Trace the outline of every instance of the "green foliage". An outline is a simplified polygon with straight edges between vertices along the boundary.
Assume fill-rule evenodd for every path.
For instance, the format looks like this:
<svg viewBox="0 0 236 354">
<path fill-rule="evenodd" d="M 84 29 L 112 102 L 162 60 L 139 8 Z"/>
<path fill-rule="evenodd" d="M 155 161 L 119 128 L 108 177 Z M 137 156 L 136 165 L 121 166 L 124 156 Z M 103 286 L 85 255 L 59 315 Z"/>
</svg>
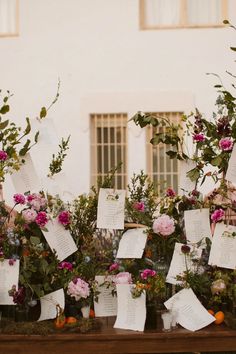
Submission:
<svg viewBox="0 0 236 354">
<path fill-rule="evenodd" d="M 68 143 L 69 145 L 70 136 L 68 136 L 68 137 L 65 141 L 63 137 L 59 146 L 59 151 L 57 154 L 57 156 L 56 157 L 54 153 L 52 156 L 52 160 L 50 164 L 49 168 L 50 174 L 49 172 L 48 176 L 51 177 L 58 173 L 62 170 L 62 165 L 64 160 L 67 155 L 66 152 L 69 148 Z"/>
</svg>

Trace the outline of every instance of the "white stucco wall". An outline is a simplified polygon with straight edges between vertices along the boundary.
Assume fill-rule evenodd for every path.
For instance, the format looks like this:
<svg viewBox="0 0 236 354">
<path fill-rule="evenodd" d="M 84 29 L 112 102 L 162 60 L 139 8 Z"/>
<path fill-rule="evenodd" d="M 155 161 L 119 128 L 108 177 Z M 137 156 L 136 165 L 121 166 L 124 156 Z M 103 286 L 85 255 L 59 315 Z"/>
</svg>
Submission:
<svg viewBox="0 0 236 354">
<path fill-rule="evenodd" d="M 225 74 L 226 69 L 234 72 L 234 54 L 228 47 L 236 44 L 236 32 L 231 28 L 166 30 L 156 31 L 139 31 L 139 0 L 20 0 L 20 36 L 16 38 L 0 38 L 0 88 L 11 91 L 14 95 L 11 100 L 11 111 L 10 118 L 21 124 L 26 116 L 35 117 L 42 106 L 50 103 L 56 92 L 58 77 L 61 81 L 60 99 L 48 114 L 54 120 L 59 137 L 71 135 L 71 146 L 65 166 L 71 188 L 75 194 L 87 192 L 89 188 L 90 171 L 89 131 L 88 114 L 97 110 L 102 112 L 121 111 L 126 110 L 131 116 L 138 110 L 173 110 L 184 109 L 187 113 L 196 106 L 209 117 L 214 109 L 214 103 L 216 92 L 213 86 L 218 81 L 213 77 L 206 76 L 206 72 L 213 72 L 221 75 L 225 82 L 231 82 Z M 129 125 L 129 158 L 128 171 L 130 176 L 145 166 L 144 133 Z M 236 24 L 236 1 L 230 0 L 230 20 Z M 10 184 L 5 187 L 6 193 L 11 189 Z"/>
</svg>

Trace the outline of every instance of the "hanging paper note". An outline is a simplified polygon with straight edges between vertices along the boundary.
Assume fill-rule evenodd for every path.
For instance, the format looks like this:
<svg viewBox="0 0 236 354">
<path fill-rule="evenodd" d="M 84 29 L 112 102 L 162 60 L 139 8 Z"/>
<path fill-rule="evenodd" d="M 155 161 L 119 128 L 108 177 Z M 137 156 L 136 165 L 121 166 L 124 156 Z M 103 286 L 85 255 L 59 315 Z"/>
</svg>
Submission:
<svg viewBox="0 0 236 354">
<path fill-rule="evenodd" d="M 12 287 L 14 284 L 18 290 L 19 273 L 19 260 L 15 260 L 14 262 L 9 264 L 9 259 L 6 259 L 0 262 L 0 304 L 3 305 L 15 305 L 13 301 L 13 297 L 8 295 L 10 294 L 8 292 Z"/>
<path fill-rule="evenodd" d="M 119 244 L 118 252 L 117 253 L 116 258 L 142 258 L 143 252 L 146 244 L 147 238 L 146 228 L 137 228 L 135 229 L 131 229 L 127 231 L 123 234 Z"/>
<path fill-rule="evenodd" d="M 117 284 L 117 289 L 118 309 L 117 318 L 115 323 L 114 328 L 128 329 L 138 331 L 144 331 L 144 327 L 146 318 L 146 294 L 142 293 L 140 297 L 136 298 L 132 297 L 131 291 L 133 284 Z"/>
<path fill-rule="evenodd" d="M 43 231 L 44 236 L 46 239 L 51 249 L 56 251 L 57 256 L 60 261 L 62 261 L 76 251 L 77 251 L 77 247 L 69 231 L 64 228 L 56 219 L 51 220 L 53 221 L 49 221 L 46 225 L 46 227 L 48 231 Z"/>
<path fill-rule="evenodd" d="M 65 299 L 64 290 L 62 289 L 58 289 L 60 290 L 55 291 L 40 298 L 41 308 L 41 313 L 39 318 L 38 321 L 40 321 L 57 318 L 56 317 L 57 313 L 57 305 L 59 305 L 62 310 L 64 310 L 65 304 Z"/>
<path fill-rule="evenodd" d="M 232 151 L 231 156 L 229 160 L 228 167 L 226 174 L 226 180 L 230 181 L 232 183 L 236 186 L 236 145 L 235 143 Z"/>
<path fill-rule="evenodd" d="M 174 308 L 177 313 L 176 321 L 183 327 L 188 330 L 193 331 L 198 330 L 207 326 L 211 323 L 215 321 L 215 317 L 210 314 L 202 305 L 192 290 L 193 289 L 187 288 L 189 289 L 184 289 L 177 293 L 169 299 L 164 303 L 167 309 L 171 310 Z"/>
<path fill-rule="evenodd" d="M 124 213 L 125 195 L 126 191 L 122 190 L 106 189 L 100 188 L 99 195 L 98 203 L 97 222 L 97 228 L 118 229 L 124 229 Z"/>
<path fill-rule="evenodd" d="M 112 281 L 112 277 L 110 276 L 107 277 L 103 276 L 97 276 L 96 275 L 95 280 L 97 283 L 98 287 L 98 291 L 99 293 L 97 297 L 97 301 L 95 300 L 94 299 L 94 304 L 95 316 L 97 317 L 101 317 L 116 316 L 117 314 L 117 297 L 113 295 L 112 294 L 112 288 L 106 284 L 106 282 L 111 283 Z"/>
<path fill-rule="evenodd" d="M 201 208 L 203 209 L 188 210 L 184 211 L 184 219 L 186 235 L 187 241 L 191 243 L 197 243 L 207 237 L 211 239 L 211 233 L 210 222 L 209 209 L 207 208 Z"/>
<path fill-rule="evenodd" d="M 196 163 L 192 161 L 179 161 L 179 169 L 180 173 L 179 180 L 179 188 L 178 193 L 181 195 L 188 193 L 195 189 L 195 182 L 191 181 L 190 178 L 187 177 L 187 172 L 195 168 L 196 168 Z"/>
<path fill-rule="evenodd" d="M 19 171 L 14 172 L 11 176 L 14 187 L 17 193 L 24 193 L 28 191 L 33 192 L 38 192 L 41 188 L 41 182 L 39 177 L 36 172 L 35 165 L 32 160 L 31 156 L 28 152 L 24 157 L 25 162 L 21 167 Z"/>
<path fill-rule="evenodd" d="M 223 223 L 217 223 L 215 229 L 211 247 L 209 259 L 208 263 L 211 265 L 215 265 L 224 268 L 232 269 L 236 269 L 236 226 L 228 225 L 228 226 Z"/>
<path fill-rule="evenodd" d="M 196 263 L 193 262 L 192 259 L 198 259 L 201 257 L 202 249 L 197 248 L 192 246 L 188 246 L 190 249 L 189 253 L 183 253 L 182 248 L 182 246 L 187 246 L 180 243 L 175 243 L 175 247 L 173 255 L 168 273 L 166 278 L 166 282 L 172 284 L 177 284 L 182 283 L 176 279 L 177 275 L 183 275 L 184 272 L 188 270 L 189 271 L 194 271 L 195 267 L 196 267 Z"/>
</svg>

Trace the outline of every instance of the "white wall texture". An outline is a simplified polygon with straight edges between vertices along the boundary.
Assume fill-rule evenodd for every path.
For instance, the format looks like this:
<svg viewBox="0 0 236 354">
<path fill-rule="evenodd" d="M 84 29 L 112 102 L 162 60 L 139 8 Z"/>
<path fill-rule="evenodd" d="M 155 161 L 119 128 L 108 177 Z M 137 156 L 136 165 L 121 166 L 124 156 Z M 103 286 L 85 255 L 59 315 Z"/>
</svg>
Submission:
<svg viewBox="0 0 236 354">
<path fill-rule="evenodd" d="M 235 73 L 234 60 L 236 55 L 228 48 L 236 45 L 236 32 L 230 28 L 139 31 L 139 0 L 20 0 L 20 36 L 15 38 L 0 38 L 0 87 L 4 91 L 8 89 L 14 94 L 11 100 L 11 113 L 7 116 L 21 125 L 26 116 L 33 117 L 37 116 L 41 106 L 49 104 L 56 93 L 58 76 L 61 80 L 60 99 L 49 112 L 49 117 L 53 119 L 56 126 L 58 137 L 71 135 L 70 149 L 63 169 L 67 174 L 71 190 L 76 194 L 88 192 L 90 175 L 89 126 L 89 113 L 126 112 L 131 116 L 138 110 L 184 110 L 187 114 L 196 106 L 210 118 L 214 109 L 216 91 L 213 86 L 218 80 L 205 74 L 213 71 L 221 76 L 226 84 L 230 84 L 230 79 L 225 73 L 226 69 Z M 128 168 L 129 176 L 145 167 L 145 154 L 144 133 L 129 123 L 129 159 Z M 236 25 L 236 0 L 230 0 L 229 19 Z M 6 183 L 5 194 L 11 189 L 10 182 Z"/>
</svg>

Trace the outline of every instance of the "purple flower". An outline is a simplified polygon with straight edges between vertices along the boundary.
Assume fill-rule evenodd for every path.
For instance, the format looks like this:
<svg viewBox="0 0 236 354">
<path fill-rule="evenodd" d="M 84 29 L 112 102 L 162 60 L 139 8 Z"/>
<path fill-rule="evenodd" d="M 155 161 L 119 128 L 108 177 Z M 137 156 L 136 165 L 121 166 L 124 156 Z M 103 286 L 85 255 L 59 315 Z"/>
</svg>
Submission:
<svg viewBox="0 0 236 354">
<path fill-rule="evenodd" d="M 62 261 L 58 266 L 58 269 L 65 269 L 71 271 L 73 270 L 73 266 L 72 263 L 66 261 Z"/>
<path fill-rule="evenodd" d="M 16 260 L 14 259 L 9 259 L 9 261 L 8 262 L 10 266 L 13 266 Z"/>
<path fill-rule="evenodd" d="M 23 204 L 21 205 L 25 204 L 25 196 L 22 194 L 14 194 L 13 198 L 15 203 L 18 204 Z"/>
<path fill-rule="evenodd" d="M 185 244 L 181 246 L 181 249 L 182 253 L 187 254 L 189 254 L 191 249 L 190 246 L 189 246 Z"/>
<path fill-rule="evenodd" d="M 204 134 L 200 133 L 195 133 L 193 136 L 193 141 L 198 142 L 202 142 L 206 139 L 205 138 Z"/>
<path fill-rule="evenodd" d="M 169 197 L 175 197 L 176 196 L 176 192 L 171 188 L 168 188 L 166 191 L 166 196 Z"/>
<path fill-rule="evenodd" d="M 168 236 L 172 234 L 175 230 L 174 220 L 167 215 L 165 214 L 163 214 L 153 221 L 153 231 L 162 235 L 163 236 Z"/>
<path fill-rule="evenodd" d="M 63 211 L 58 215 L 58 219 L 59 223 L 60 223 L 65 226 L 69 225 L 70 223 L 70 215 L 68 211 Z"/>
<path fill-rule="evenodd" d="M 133 208 L 141 212 L 144 212 L 145 208 L 145 206 L 143 202 L 136 202 L 133 204 Z"/>
<path fill-rule="evenodd" d="M 35 221 L 40 227 L 44 227 L 48 221 L 48 217 L 46 213 L 47 212 L 41 211 L 41 213 L 40 211 L 35 219 Z"/>
<path fill-rule="evenodd" d="M 109 270 L 111 272 L 117 270 L 118 270 L 119 266 L 119 264 L 118 263 L 114 263 L 110 265 Z"/>
<path fill-rule="evenodd" d="M 223 138 L 219 141 L 219 146 L 222 151 L 231 151 L 233 147 L 233 142 L 231 138 L 227 137 Z"/>
<path fill-rule="evenodd" d="M 224 210 L 220 208 L 220 209 L 215 210 L 212 214 L 211 216 L 211 220 L 216 223 L 217 222 L 222 220 L 225 215 L 225 214 Z"/>
<path fill-rule="evenodd" d="M 8 155 L 5 151 L 1 150 L 0 151 L 0 161 L 6 161 L 8 157 Z"/>
<path fill-rule="evenodd" d="M 142 271 L 140 275 L 143 280 L 145 280 L 149 277 L 152 277 L 156 275 L 156 271 L 151 269 L 146 269 Z"/>
</svg>

